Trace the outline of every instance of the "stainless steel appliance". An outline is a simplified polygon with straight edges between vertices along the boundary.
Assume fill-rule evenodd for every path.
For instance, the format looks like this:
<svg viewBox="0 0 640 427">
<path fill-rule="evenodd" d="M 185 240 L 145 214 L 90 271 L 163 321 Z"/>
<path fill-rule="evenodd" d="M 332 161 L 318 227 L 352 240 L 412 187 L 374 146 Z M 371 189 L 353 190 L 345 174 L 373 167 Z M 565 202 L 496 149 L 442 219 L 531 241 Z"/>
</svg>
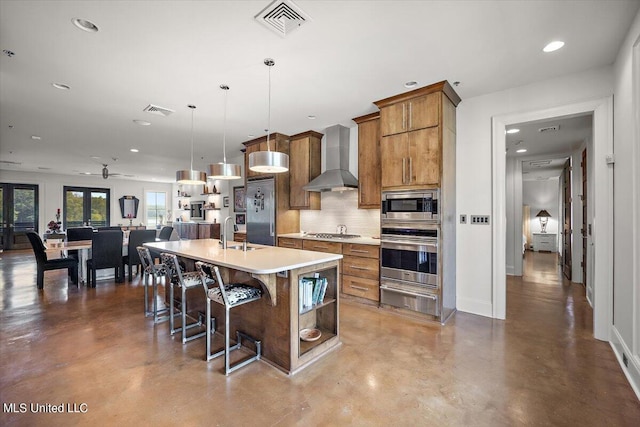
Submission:
<svg viewBox="0 0 640 427">
<path fill-rule="evenodd" d="M 440 266 L 439 257 L 439 225 L 421 222 L 417 223 L 384 223 L 382 224 L 381 241 L 381 303 L 427 314 L 438 317 L 441 315 L 439 270 Z"/>
<path fill-rule="evenodd" d="M 382 192 L 381 209 L 381 220 L 417 221 L 439 222 L 440 218 L 438 207 L 439 193 L 439 189 L 422 189 L 418 190 L 386 191 Z"/>
<path fill-rule="evenodd" d="M 276 241 L 275 224 L 275 201 L 274 196 L 275 188 L 274 179 L 266 179 L 247 182 L 246 201 L 246 216 L 247 241 L 251 243 L 274 246 Z"/>
</svg>

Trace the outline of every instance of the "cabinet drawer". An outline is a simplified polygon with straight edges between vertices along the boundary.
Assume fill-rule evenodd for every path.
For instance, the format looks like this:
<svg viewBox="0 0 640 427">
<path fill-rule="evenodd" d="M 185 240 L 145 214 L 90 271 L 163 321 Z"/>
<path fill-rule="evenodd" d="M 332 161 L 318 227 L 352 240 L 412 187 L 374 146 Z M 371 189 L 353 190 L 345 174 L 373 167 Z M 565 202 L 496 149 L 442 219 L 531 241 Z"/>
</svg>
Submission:
<svg viewBox="0 0 640 427">
<path fill-rule="evenodd" d="M 279 247 L 283 247 L 297 249 L 303 249 L 303 239 L 287 238 L 280 237 L 279 239 L 278 237 L 278 245 Z"/>
<path fill-rule="evenodd" d="M 380 247 L 375 245 L 354 244 L 350 243 L 345 243 L 347 244 L 343 244 L 343 255 L 350 255 L 359 257 L 374 258 L 378 259 L 379 255 Z"/>
<path fill-rule="evenodd" d="M 379 281 L 377 280 L 368 279 L 343 275 L 342 278 L 342 289 L 343 293 L 350 295 L 368 299 L 375 301 L 379 301 Z"/>
<path fill-rule="evenodd" d="M 342 243 L 319 241 L 307 240 L 303 240 L 303 249 L 307 250 L 339 254 L 342 254 Z"/>
<path fill-rule="evenodd" d="M 374 258 L 364 258 L 345 255 L 343 259 L 343 274 L 376 280 L 379 280 L 379 261 Z"/>
</svg>

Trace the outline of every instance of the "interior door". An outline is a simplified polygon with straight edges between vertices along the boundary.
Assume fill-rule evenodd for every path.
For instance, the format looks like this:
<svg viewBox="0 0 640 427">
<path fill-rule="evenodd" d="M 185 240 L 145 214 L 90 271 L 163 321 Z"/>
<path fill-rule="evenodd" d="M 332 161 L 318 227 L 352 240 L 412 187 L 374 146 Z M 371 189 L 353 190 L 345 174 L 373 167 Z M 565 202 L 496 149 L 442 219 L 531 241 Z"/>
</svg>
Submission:
<svg viewBox="0 0 640 427">
<path fill-rule="evenodd" d="M 571 280 L 572 274 L 572 267 L 571 238 L 572 234 L 571 223 L 571 208 L 572 204 L 571 193 L 571 171 L 570 160 L 566 160 L 563 171 L 563 212 L 564 221 L 562 234 L 563 274 L 567 279 Z"/>
<path fill-rule="evenodd" d="M 17 249 L 25 249 L 31 247 L 26 235 L 26 231 L 34 231 L 38 232 L 38 186 L 30 184 L 12 184 L 2 183 L 0 186 L 0 225 L 1 223 L 0 240 L 1 248 L 6 250 Z"/>
<path fill-rule="evenodd" d="M 582 238 L 582 246 L 583 250 L 582 255 L 582 264 L 581 262 L 583 285 L 587 286 L 587 241 L 588 243 L 587 225 L 587 152 L 585 148 L 582 153 L 581 169 L 582 171 L 582 226 L 581 230 Z"/>
</svg>

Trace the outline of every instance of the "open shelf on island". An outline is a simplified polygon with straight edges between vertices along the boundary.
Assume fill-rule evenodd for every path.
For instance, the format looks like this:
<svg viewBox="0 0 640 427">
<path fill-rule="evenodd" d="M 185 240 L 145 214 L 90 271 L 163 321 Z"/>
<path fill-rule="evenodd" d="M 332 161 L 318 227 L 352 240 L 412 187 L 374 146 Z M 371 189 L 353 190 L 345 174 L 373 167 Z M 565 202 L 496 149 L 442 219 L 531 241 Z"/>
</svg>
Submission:
<svg viewBox="0 0 640 427">
<path fill-rule="evenodd" d="M 300 353 L 301 355 L 323 343 L 327 341 L 336 336 L 335 332 L 330 330 L 322 328 L 318 328 L 322 333 L 321 337 L 315 341 L 304 341 L 300 338 Z"/>
<path fill-rule="evenodd" d="M 325 300 L 321 303 L 315 304 L 312 306 L 308 308 L 302 310 L 299 314 L 303 314 L 323 307 L 333 303 L 335 303 L 336 299 L 334 298 L 325 298 Z"/>
</svg>

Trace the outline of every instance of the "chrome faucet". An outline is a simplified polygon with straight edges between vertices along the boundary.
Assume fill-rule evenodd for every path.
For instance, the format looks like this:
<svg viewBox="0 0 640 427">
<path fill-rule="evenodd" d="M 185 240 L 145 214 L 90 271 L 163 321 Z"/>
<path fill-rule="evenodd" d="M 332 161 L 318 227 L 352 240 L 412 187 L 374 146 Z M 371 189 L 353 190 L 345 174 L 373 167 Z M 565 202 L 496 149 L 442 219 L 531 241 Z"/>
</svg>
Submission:
<svg viewBox="0 0 640 427">
<path fill-rule="evenodd" d="M 233 221 L 233 217 L 231 216 L 227 216 L 223 222 L 221 232 L 221 237 L 222 249 L 227 249 L 227 223 L 228 219 Z M 235 221 L 234 224 L 235 226 Z"/>
</svg>

